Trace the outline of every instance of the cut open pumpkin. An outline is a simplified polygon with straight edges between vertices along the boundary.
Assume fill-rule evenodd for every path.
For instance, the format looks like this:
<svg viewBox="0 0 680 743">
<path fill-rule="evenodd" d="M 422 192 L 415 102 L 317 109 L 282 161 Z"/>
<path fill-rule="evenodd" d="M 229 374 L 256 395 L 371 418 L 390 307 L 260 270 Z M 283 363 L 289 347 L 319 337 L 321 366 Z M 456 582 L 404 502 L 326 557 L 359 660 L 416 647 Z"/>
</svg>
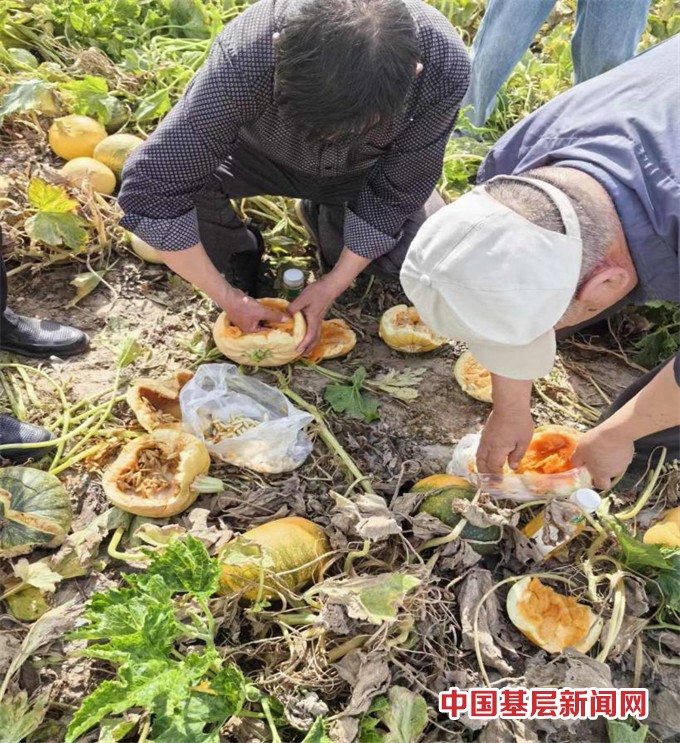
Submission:
<svg viewBox="0 0 680 743">
<path fill-rule="evenodd" d="M 527 450 L 516 471 L 520 474 L 530 473 L 543 474 L 556 474 L 570 471 L 576 467 L 571 460 L 580 436 L 580 432 L 565 426 L 553 425 L 546 425 L 536 429 Z"/>
<path fill-rule="evenodd" d="M 224 312 L 218 317 L 213 330 L 213 334 L 216 346 L 225 356 L 236 363 L 251 366 L 271 367 L 284 365 L 295 361 L 300 355 L 298 348 L 306 333 L 306 323 L 303 315 L 299 312 L 283 323 L 266 323 L 264 328 L 251 333 L 245 333 L 229 321 L 228 315 Z M 267 308 L 285 312 L 288 305 L 287 301 L 274 298 L 265 298 L 257 301 Z"/>
<path fill-rule="evenodd" d="M 422 353 L 434 350 L 445 344 L 446 340 L 429 329 L 421 320 L 416 308 L 405 305 L 398 305 L 386 311 L 381 318 L 379 329 L 379 334 L 382 340 L 393 349 L 406 353 Z"/>
<path fill-rule="evenodd" d="M 206 446 L 197 438 L 187 433 L 166 429 L 159 429 L 150 434 L 143 435 L 124 446 L 118 457 L 103 474 L 102 483 L 105 494 L 114 505 L 127 512 L 154 518 L 165 518 L 182 512 L 194 502 L 200 492 L 214 492 L 221 489 L 221 483 L 211 488 L 197 488 L 197 479 L 209 472 L 210 458 Z"/>
<path fill-rule="evenodd" d="M 507 612 L 514 625 L 531 641 L 548 652 L 560 653 L 570 646 L 583 653 L 588 652 L 600 635 L 604 620 L 596 616 L 590 608 L 577 602 L 575 598 L 562 595 L 543 583 L 537 578 L 528 576 L 516 582 L 509 591 L 507 599 Z"/>
<path fill-rule="evenodd" d="M 491 373 L 476 360 L 470 351 L 465 351 L 456 362 L 454 366 L 454 377 L 464 392 L 473 398 L 486 403 L 492 403 L 492 386 Z"/>
<path fill-rule="evenodd" d="M 313 363 L 317 363 L 323 360 L 337 358 L 345 355 L 352 351 L 357 342 L 356 335 L 347 322 L 341 319 L 333 319 L 322 322 L 320 342 L 316 346 L 304 359 Z"/>
<path fill-rule="evenodd" d="M 181 429 L 181 413 L 179 399 L 179 394 L 184 385 L 193 378 L 193 373 L 184 370 L 176 372 L 175 376 L 159 380 L 143 379 L 135 381 L 128 390 L 126 400 L 136 416 L 141 426 L 148 432 L 161 428 Z"/>
</svg>

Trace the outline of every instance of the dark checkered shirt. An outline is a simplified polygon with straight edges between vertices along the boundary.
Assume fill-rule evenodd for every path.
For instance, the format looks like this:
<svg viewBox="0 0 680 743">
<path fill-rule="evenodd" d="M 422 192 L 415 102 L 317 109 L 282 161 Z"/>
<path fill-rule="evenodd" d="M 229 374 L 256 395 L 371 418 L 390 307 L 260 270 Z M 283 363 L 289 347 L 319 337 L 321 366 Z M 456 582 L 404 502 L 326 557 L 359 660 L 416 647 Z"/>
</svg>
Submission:
<svg viewBox="0 0 680 743">
<path fill-rule="evenodd" d="M 227 25 L 218 36 L 203 67 L 197 73 L 174 108 L 145 143 L 137 149 L 125 167 L 119 202 L 124 211 L 123 226 L 160 250 L 182 250 L 200 242 L 194 199 L 220 164 L 225 162 L 238 141 L 255 148 L 276 162 L 319 179 L 366 173 L 356 200 L 345 208 L 344 244 L 355 253 L 372 260 L 390 251 L 398 241 L 405 220 L 422 207 L 439 179 L 445 147 L 469 79 L 469 61 L 462 41 L 447 20 L 437 11 L 420 0 L 405 0 L 417 26 L 423 70 L 410 89 L 403 115 L 379 124 L 354 145 L 313 143 L 304 138 L 298 128 L 284 119 L 274 100 L 275 51 L 272 38 L 297 0 L 260 0 Z"/>
</svg>

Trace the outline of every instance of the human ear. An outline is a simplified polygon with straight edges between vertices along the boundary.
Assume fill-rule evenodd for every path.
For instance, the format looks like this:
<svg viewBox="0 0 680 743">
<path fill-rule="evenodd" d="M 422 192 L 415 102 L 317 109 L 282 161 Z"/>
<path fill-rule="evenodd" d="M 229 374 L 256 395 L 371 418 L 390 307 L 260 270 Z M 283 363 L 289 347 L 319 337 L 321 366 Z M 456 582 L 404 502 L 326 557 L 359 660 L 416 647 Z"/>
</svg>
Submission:
<svg viewBox="0 0 680 743">
<path fill-rule="evenodd" d="M 622 266 L 605 266 L 593 274 L 582 286 L 577 294 L 576 299 L 587 308 L 593 308 L 599 311 L 615 303 L 625 295 L 629 288 L 630 278 L 628 272 Z"/>
</svg>

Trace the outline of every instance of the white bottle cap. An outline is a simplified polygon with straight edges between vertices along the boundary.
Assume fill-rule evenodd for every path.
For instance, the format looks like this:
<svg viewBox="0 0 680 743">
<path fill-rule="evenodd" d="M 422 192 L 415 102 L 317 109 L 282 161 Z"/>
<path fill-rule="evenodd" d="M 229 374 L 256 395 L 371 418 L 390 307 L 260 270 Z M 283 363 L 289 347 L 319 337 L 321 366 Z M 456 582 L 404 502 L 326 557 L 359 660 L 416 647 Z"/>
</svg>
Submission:
<svg viewBox="0 0 680 743">
<path fill-rule="evenodd" d="M 289 268 L 283 272 L 283 282 L 286 287 L 295 288 L 303 286 L 305 281 L 305 277 L 303 271 L 297 268 Z"/>
<path fill-rule="evenodd" d="M 574 492 L 570 498 L 570 500 L 578 505 L 587 513 L 593 513 L 598 509 L 601 503 L 601 497 L 597 492 L 589 488 L 583 488 Z"/>
</svg>

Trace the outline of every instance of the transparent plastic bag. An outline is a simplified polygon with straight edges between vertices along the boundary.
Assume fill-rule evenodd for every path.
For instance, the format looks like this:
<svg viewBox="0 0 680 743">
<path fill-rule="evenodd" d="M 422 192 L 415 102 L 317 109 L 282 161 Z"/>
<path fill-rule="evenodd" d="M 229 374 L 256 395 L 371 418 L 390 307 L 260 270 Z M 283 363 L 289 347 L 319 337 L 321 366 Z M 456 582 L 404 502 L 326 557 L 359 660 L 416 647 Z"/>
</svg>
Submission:
<svg viewBox="0 0 680 743">
<path fill-rule="evenodd" d="M 520 474 L 506 467 L 506 471 L 501 475 L 478 473 L 476 467 L 476 454 L 482 434 L 466 434 L 454 448 L 451 459 L 446 468 L 447 473 L 463 477 L 492 496 L 520 502 L 541 498 L 549 498 L 553 497 L 564 498 L 568 497 L 577 490 L 592 485 L 589 473 L 583 468 L 572 469 L 562 473 L 544 474 L 529 472 Z"/>
<path fill-rule="evenodd" d="M 303 464 L 313 448 L 303 429 L 313 420 L 312 416 L 295 408 L 279 390 L 251 377 L 241 374 L 233 364 L 207 364 L 200 366 L 192 380 L 185 385 L 180 394 L 180 404 L 184 429 L 203 440 L 211 453 L 226 463 L 265 473 L 279 473 L 291 471 Z M 216 424 L 231 425 L 239 416 L 259 423 L 237 435 L 215 440 L 209 434 Z"/>
</svg>

